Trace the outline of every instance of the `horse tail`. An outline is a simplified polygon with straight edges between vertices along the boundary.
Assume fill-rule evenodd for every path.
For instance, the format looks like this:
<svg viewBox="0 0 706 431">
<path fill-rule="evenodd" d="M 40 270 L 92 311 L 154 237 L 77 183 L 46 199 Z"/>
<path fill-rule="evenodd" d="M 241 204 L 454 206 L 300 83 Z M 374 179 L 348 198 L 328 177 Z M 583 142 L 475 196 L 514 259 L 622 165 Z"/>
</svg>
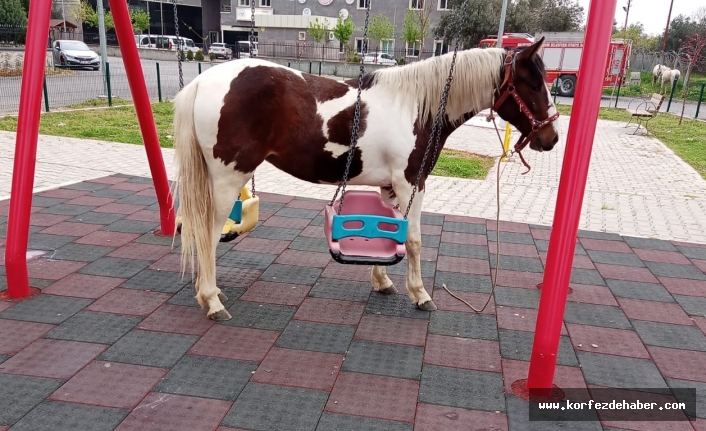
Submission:
<svg viewBox="0 0 706 431">
<path fill-rule="evenodd" d="M 200 261 L 214 260 L 213 250 L 210 246 L 214 223 L 214 212 L 209 170 L 195 134 L 194 111 L 194 106 L 198 88 L 198 80 L 195 80 L 177 94 L 174 100 L 174 133 L 175 159 L 178 165 L 178 171 L 175 186 L 180 202 L 177 214 L 177 218 L 181 221 L 181 269 L 183 277 L 187 262 L 190 263 L 192 275 L 195 269 L 194 256 L 196 252 Z M 206 275 L 199 270 L 199 278 Z"/>
</svg>

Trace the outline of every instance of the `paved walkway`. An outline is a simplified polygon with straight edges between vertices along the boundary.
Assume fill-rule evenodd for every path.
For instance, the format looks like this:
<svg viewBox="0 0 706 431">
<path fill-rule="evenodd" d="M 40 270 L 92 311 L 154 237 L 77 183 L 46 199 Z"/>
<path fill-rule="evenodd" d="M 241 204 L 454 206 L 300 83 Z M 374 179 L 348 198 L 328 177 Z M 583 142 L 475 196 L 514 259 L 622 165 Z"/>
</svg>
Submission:
<svg viewBox="0 0 706 431">
<path fill-rule="evenodd" d="M 706 181 L 658 140 L 652 137 L 635 136 L 620 123 L 600 120 L 598 124 L 580 228 L 636 236 L 706 243 Z M 117 173 L 150 176 L 144 149 L 140 146 L 56 137 L 40 136 L 35 185 L 38 190 Z M 502 164 L 501 220 L 551 225 L 553 219 L 559 178 L 564 152 L 569 117 L 561 117 L 558 122 L 561 140 L 554 151 L 545 153 L 526 151 L 525 155 L 532 168 L 530 173 L 523 176 L 524 169 L 517 158 Z M 453 178 L 433 177 L 428 182 L 428 191 L 424 207 L 426 211 L 495 219 L 495 171 L 485 180 L 466 180 Z M 303 182 L 283 173 L 266 163 L 256 171 L 258 189 L 266 192 L 322 199 L 331 197 L 335 188 Z M 487 127 L 464 125 L 450 137 L 446 147 L 466 150 L 478 154 L 496 156 L 501 153 L 496 131 L 487 128 L 488 124 L 475 119 L 472 123 Z M 9 195 L 15 134 L 0 131 L 0 199 Z M 163 153 L 170 177 L 174 174 L 172 150 L 164 149 Z"/>
<path fill-rule="evenodd" d="M 706 247 L 698 245 L 583 231 L 579 236 L 554 381 L 571 401 L 626 399 L 655 402 L 676 401 L 655 391 L 674 390 L 679 402 L 689 402 L 689 393 L 675 392 L 686 387 L 697 391 L 696 420 L 689 422 L 680 410 L 665 423 L 667 412 L 632 412 L 632 422 L 624 409 L 611 418 L 606 410 L 592 411 L 585 422 L 528 422 L 528 403 L 514 394 L 513 384 L 527 377 L 542 272 L 550 230 L 522 223 L 500 223 L 501 270 L 493 300 L 483 314 L 474 314 L 439 288 L 444 282 L 465 299 L 479 305 L 490 291 L 491 253 L 497 229 L 494 222 L 481 219 L 428 213 L 423 217 L 423 278 L 439 309 L 432 313 L 415 310 L 404 294 L 385 296 L 371 293 L 368 266 L 344 266 L 331 261 L 323 235 L 321 211 L 325 202 L 261 193 L 261 225 L 247 235 L 219 247 L 219 283 L 227 295 L 232 320 L 215 324 L 195 304 L 193 286 L 180 281 L 178 256 L 169 239 L 151 234 L 159 218 L 150 179 L 115 175 L 40 193 L 34 197 L 30 248 L 46 253 L 28 263 L 32 286 L 42 289 L 38 296 L 18 303 L 0 300 L 0 430 L 23 431 L 239 431 L 368 431 L 567 430 L 706 431 Z M 0 201 L 0 248 L 4 241 L 7 201 Z M 388 269 L 398 287 L 403 288 L 404 265 Z M 617 393 L 609 388 L 640 388 L 642 392 Z M 562 412 L 561 419 L 576 419 L 574 412 Z M 5 268 L 0 265 L 0 282 L 4 282 Z"/>
</svg>

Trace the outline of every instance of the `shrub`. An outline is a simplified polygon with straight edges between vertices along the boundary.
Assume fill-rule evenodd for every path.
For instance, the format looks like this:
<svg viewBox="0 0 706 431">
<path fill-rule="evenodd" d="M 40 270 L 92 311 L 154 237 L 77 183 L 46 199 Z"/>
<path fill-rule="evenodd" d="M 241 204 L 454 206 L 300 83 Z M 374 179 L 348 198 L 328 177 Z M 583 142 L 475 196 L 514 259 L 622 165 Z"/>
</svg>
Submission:
<svg viewBox="0 0 706 431">
<path fill-rule="evenodd" d="M 209 52 L 209 60 L 212 61 L 216 59 L 216 57 L 215 53 L 211 52 Z"/>
<path fill-rule="evenodd" d="M 186 58 L 189 62 L 190 61 L 194 60 L 194 54 L 190 49 L 186 54 Z"/>
<path fill-rule="evenodd" d="M 202 50 L 200 49 L 199 49 L 194 56 L 194 59 L 197 61 L 203 61 L 204 59 L 204 55 Z"/>
</svg>

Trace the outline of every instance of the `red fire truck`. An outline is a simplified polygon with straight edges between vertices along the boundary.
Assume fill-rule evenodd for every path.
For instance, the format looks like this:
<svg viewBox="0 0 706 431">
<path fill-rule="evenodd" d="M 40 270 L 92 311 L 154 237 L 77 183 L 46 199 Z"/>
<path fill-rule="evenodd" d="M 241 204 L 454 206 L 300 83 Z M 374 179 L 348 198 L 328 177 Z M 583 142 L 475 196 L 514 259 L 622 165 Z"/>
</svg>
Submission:
<svg viewBox="0 0 706 431">
<path fill-rule="evenodd" d="M 579 66 L 584 43 L 584 33 L 557 32 L 555 33 L 538 33 L 533 37 L 527 34 L 507 33 L 503 35 L 503 47 L 509 50 L 513 50 L 520 47 L 528 46 L 541 38 L 545 36 L 545 42 L 541 54 L 547 70 L 547 82 L 553 85 L 558 78 L 558 94 L 562 96 L 573 96 L 575 91 L 577 81 L 580 75 Z M 606 71 L 604 77 L 604 87 L 616 86 L 620 81 L 624 85 L 629 63 L 631 45 L 622 39 L 612 39 L 609 54 L 606 60 Z M 495 46 L 498 37 L 491 37 L 481 40 L 479 47 L 484 48 Z"/>
</svg>

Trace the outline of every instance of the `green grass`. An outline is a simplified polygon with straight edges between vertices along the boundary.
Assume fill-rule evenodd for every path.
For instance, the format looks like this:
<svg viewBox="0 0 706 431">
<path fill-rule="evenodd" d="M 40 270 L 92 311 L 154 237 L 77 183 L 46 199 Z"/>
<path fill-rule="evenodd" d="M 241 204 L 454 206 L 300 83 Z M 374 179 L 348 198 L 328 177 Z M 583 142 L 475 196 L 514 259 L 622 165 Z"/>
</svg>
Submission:
<svg viewBox="0 0 706 431">
<path fill-rule="evenodd" d="M 650 120 L 647 127 L 650 133 L 660 140 L 697 171 L 706 180 L 706 123 L 695 120 L 684 118 L 681 125 L 679 125 L 679 116 L 663 113 Z M 630 115 L 622 109 L 608 108 L 600 108 L 599 115 L 600 119 L 615 121 L 626 123 L 630 120 Z M 562 105 L 556 105 L 562 115 L 571 115 L 571 106 Z"/>
<path fill-rule="evenodd" d="M 641 83 L 638 85 L 627 86 L 621 87 L 620 94 L 621 97 L 627 97 L 644 96 L 649 97 L 654 93 L 659 93 L 660 89 L 660 84 L 658 81 L 653 88 L 652 83 L 652 72 L 641 72 Z M 689 86 L 689 94 L 687 100 L 694 101 L 698 101 L 700 93 L 701 83 L 706 83 L 706 75 L 697 73 L 692 73 Z M 681 100 L 683 97 L 683 87 L 685 74 L 682 74 L 677 84 L 674 94 L 674 98 Z M 613 95 L 617 94 L 617 88 L 604 88 L 603 95 Z M 671 89 L 664 89 L 665 97 L 668 99 Z M 629 83 L 629 71 L 626 80 Z"/>
<path fill-rule="evenodd" d="M 143 143 L 134 108 L 130 106 L 116 108 L 51 112 L 41 116 L 40 134 L 117 142 L 142 145 Z M 455 150 L 445 150 L 441 153 L 432 175 L 473 179 L 485 179 L 493 163 L 493 159 Z M 154 103 L 152 107 L 161 147 L 173 147 L 173 142 L 168 136 L 172 135 L 172 103 Z M 17 117 L 7 117 L 0 120 L 0 131 L 17 131 Z M 74 106 L 74 108 L 98 107 L 107 105 L 107 99 L 96 99 Z M 129 101 L 114 99 L 114 104 L 132 104 Z"/>
</svg>

